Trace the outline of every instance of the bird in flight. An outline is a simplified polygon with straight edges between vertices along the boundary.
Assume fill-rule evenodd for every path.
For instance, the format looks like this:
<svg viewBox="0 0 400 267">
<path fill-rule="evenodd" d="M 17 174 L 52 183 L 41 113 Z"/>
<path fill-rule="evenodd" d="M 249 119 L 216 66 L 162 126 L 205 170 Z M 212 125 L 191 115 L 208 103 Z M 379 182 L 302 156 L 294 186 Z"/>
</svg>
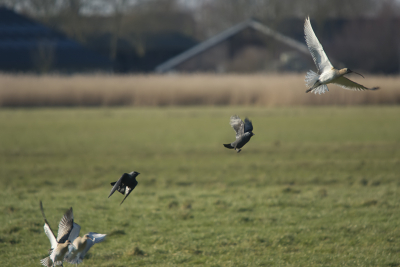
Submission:
<svg viewBox="0 0 400 267">
<path fill-rule="evenodd" d="M 309 50 L 315 63 L 318 70 L 318 74 L 311 70 L 307 72 L 305 79 L 306 84 L 309 89 L 305 93 L 312 92 L 320 94 L 329 91 L 327 84 L 332 83 L 340 86 L 345 89 L 358 91 L 361 90 L 376 90 L 380 88 L 378 87 L 368 88 L 362 85 L 352 81 L 344 76 L 345 74 L 354 73 L 358 74 L 364 78 L 364 76 L 347 68 L 339 69 L 334 68 L 328 58 L 324 51 L 322 46 L 316 36 L 312 28 L 309 17 L 305 19 L 304 29 L 305 39 Z"/>
<path fill-rule="evenodd" d="M 69 247 L 68 253 L 65 256 L 65 261 L 71 264 L 77 264 L 75 265 L 81 264 L 86 254 L 93 245 L 100 242 L 104 241 L 106 234 L 99 234 L 94 232 L 90 232 L 81 237 L 79 235 L 81 227 L 75 223 L 72 231 L 71 231 L 69 239 L 73 243 Z"/>
<path fill-rule="evenodd" d="M 43 217 L 45 222 L 44 229 L 45 233 L 49 239 L 51 244 L 51 248 L 49 251 L 49 256 L 41 260 L 42 265 L 48 267 L 59 265 L 63 265 L 64 257 L 68 251 L 68 247 L 71 243 L 69 239 L 70 234 L 75 225 L 73 221 L 73 214 L 72 207 L 65 213 L 61 220 L 59 224 L 57 240 L 45 216 L 41 200 L 40 202 L 40 206 Z"/>
<path fill-rule="evenodd" d="M 117 182 L 110 183 L 113 187 L 108 197 L 109 198 L 116 190 L 122 194 L 126 196 L 125 197 L 120 204 L 120 206 L 136 186 L 139 183 L 136 181 L 136 177 L 141 173 L 134 171 L 129 173 L 125 173 L 121 176 Z"/>
<path fill-rule="evenodd" d="M 252 122 L 247 118 L 245 118 L 245 122 L 242 121 L 239 116 L 235 115 L 230 117 L 230 123 L 231 127 L 235 130 L 236 134 L 236 140 L 233 142 L 229 144 L 224 144 L 225 147 L 231 149 L 235 149 L 238 154 L 241 150 L 241 149 L 250 139 L 255 134 L 252 132 L 253 128 Z"/>
</svg>

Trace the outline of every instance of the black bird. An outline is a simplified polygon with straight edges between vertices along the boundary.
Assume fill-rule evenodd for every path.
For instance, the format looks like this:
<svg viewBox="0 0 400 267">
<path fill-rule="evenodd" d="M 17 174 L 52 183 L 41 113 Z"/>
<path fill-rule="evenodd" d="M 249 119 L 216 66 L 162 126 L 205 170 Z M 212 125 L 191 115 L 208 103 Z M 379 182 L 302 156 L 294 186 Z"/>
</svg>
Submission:
<svg viewBox="0 0 400 267">
<path fill-rule="evenodd" d="M 138 183 L 135 178 L 141 173 L 134 171 L 129 173 L 125 173 L 121 176 L 117 182 L 112 182 L 111 184 L 113 187 L 108 197 L 110 197 L 117 189 L 121 194 L 125 195 L 125 197 L 120 204 L 121 205 L 128 196 L 131 193 Z"/>
<path fill-rule="evenodd" d="M 245 118 L 245 122 L 242 121 L 239 116 L 235 115 L 230 117 L 230 124 L 235 131 L 236 133 L 236 140 L 233 142 L 229 144 L 224 144 L 225 147 L 231 149 L 235 149 L 238 154 L 241 150 L 241 149 L 251 138 L 255 134 L 252 132 L 253 128 L 252 122 L 247 118 Z"/>
</svg>

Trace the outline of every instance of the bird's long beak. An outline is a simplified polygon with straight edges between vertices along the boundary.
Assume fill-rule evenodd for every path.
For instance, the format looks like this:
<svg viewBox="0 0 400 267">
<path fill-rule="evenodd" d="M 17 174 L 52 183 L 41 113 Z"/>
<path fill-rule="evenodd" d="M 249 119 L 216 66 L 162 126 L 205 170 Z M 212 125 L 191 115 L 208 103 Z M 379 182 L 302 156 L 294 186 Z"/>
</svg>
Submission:
<svg viewBox="0 0 400 267">
<path fill-rule="evenodd" d="M 364 78 L 365 78 L 362 74 L 352 71 L 350 72 L 353 73 L 354 73 L 359 75 L 363 77 Z"/>
</svg>

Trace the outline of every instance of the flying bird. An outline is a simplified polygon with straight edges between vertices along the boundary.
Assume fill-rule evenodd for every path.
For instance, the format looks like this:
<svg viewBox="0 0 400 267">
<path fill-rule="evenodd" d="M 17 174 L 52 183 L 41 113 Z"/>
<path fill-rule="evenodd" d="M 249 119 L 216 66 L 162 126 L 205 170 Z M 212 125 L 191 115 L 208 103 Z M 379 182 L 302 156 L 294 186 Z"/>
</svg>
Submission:
<svg viewBox="0 0 400 267">
<path fill-rule="evenodd" d="M 99 234 L 94 232 L 90 232 L 81 237 L 80 238 L 79 233 L 81 228 L 78 224 L 74 224 L 73 231 L 72 229 L 69 240 L 70 239 L 72 243 L 69 247 L 68 252 L 65 256 L 65 261 L 71 264 L 77 264 L 75 265 L 81 264 L 86 254 L 93 245 L 100 242 L 104 241 L 106 234 Z"/>
<path fill-rule="evenodd" d="M 40 206 L 43 217 L 45 222 L 44 228 L 45 233 L 49 239 L 51 244 L 51 248 L 49 251 L 49 256 L 41 260 L 42 265 L 49 267 L 59 265 L 63 265 L 64 256 L 69 251 L 68 247 L 71 243 L 69 239 L 69 235 L 74 227 L 73 216 L 73 212 L 72 207 L 65 213 L 61 220 L 59 224 L 57 240 L 45 216 L 41 200 L 40 202 Z"/>
<path fill-rule="evenodd" d="M 108 197 L 109 198 L 117 189 L 121 194 L 125 195 L 125 197 L 120 204 L 120 206 L 136 186 L 139 183 L 136 181 L 136 177 L 141 173 L 134 171 L 129 173 L 125 173 L 121 176 L 117 182 L 110 183 L 113 187 Z"/>
<path fill-rule="evenodd" d="M 305 79 L 306 84 L 309 89 L 305 93 L 312 92 L 320 94 L 329 91 L 327 84 L 332 83 L 340 86 L 345 89 L 358 91 L 361 90 L 376 90 L 380 88 L 378 87 L 368 88 L 362 85 L 352 81 L 344 76 L 345 74 L 354 73 L 358 74 L 364 78 L 364 76 L 347 68 L 340 69 L 340 70 L 333 67 L 324 51 L 322 46 L 316 36 L 312 28 L 309 17 L 305 19 L 304 29 L 305 39 L 309 50 L 316 65 L 318 70 L 318 74 L 311 70 L 307 72 Z"/>
<path fill-rule="evenodd" d="M 239 116 L 235 115 L 230 117 L 230 123 L 231 127 L 235 130 L 236 134 L 236 140 L 233 142 L 229 144 L 224 144 L 225 147 L 231 149 L 235 149 L 238 154 L 241 150 L 241 149 L 250 139 L 255 134 L 252 132 L 253 128 L 252 122 L 247 118 L 245 118 L 245 122 L 242 121 Z"/>
</svg>

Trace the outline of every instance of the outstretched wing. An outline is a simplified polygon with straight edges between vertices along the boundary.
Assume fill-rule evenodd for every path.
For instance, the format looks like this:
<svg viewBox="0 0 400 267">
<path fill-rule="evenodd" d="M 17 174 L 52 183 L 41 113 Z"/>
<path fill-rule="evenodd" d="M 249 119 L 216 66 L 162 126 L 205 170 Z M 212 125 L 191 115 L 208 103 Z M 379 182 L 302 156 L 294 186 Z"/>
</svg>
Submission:
<svg viewBox="0 0 400 267">
<path fill-rule="evenodd" d="M 72 206 L 64 215 L 60 221 L 59 226 L 57 240 L 60 243 L 66 243 L 64 242 L 68 239 L 73 227 L 73 213 Z"/>
<path fill-rule="evenodd" d="M 45 216 L 44 211 L 41 200 L 40 202 L 40 206 L 42 214 L 43 217 L 45 222 L 44 227 L 44 231 L 47 237 L 48 237 L 51 244 L 51 249 L 55 249 L 57 245 L 57 241 L 55 236 Z"/>
<path fill-rule="evenodd" d="M 333 67 L 325 53 L 322 46 L 319 41 L 314 32 L 311 25 L 309 17 L 305 19 L 304 29 L 305 39 L 309 50 L 320 74 L 325 71 L 329 70 Z"/>
<path fill-rule="evenodd" d="M 247 118 L 245 118 L 244 127 L 244 132 L 249 132 L 253 131 L 253 126 L 251 121 Z"/>
<path fill-rule="evenodd" d="M 73 223 L 73 227 L 71 232 L 68 238 L 70 240 L 71 244 L 79 235 L 81 228 L 77 223 Z"/>
<path fill-rule="evenodd" d="M 333 83 L 338 85 L 345 89 L 352 90 L 360 91 L 361 90 L 376 90 L 380 88 L 378 87 L 368 88 L 362 85 L 352 81 L 349 79 L 345 77 L 341 76 L 333 81 Z"/>
<path fill-rule="evenodd" d="M 232 115 L 230 119 L 230 123 L 231 127 L 235 130 L 236 134 L 236 139 L 240 138 L 244 133 L 244 123 L 240 118 L 240 117 L 236 115 Z"/>
<path fill-rule="evenodd" d="M 80 258 L 82 261 L 86 254 L 89 250 L 94 244 L 99 243 L 105 240 L 106 234 L 99 234 L 94 232 L 90 232 L 86 235 L 89 235 L 90 239 L 87 239 L 86 245 L 84 249 L 80 254 L 79 258 Z M 91 239 L 93 240 L 90 240 Z"/>
<path fill-rule="evenodd" d="M 129 174 L 125 173 L 119 178 L 119 180 L 118 181 L 114 183 L 113 188 L 112 188 L 108 197 L 108 198 L 119 188 L 123 181 L 126 177 Z"/>
</svg>

